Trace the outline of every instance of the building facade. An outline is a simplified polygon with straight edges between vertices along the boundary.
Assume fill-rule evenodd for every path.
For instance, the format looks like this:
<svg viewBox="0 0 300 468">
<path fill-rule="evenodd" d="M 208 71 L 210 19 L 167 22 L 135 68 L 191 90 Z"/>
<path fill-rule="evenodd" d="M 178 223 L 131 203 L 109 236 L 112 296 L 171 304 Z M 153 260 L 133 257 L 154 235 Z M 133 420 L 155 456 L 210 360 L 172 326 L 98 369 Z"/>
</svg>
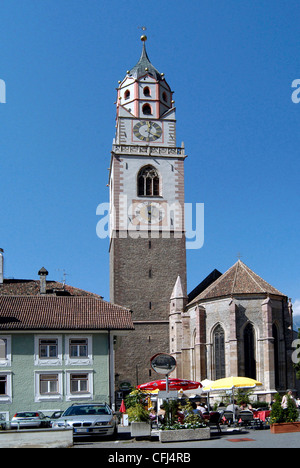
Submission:
<svg viewBox="0 0 300 468">
<path fill-rule="evenodd" d="M 46 269 L 40 269 L 40 281 L 3 279 L 0 285 L 0 413 L 9 421 L 17 411 L 42 411 L 47 415 L 64 410 L 73 403 L 95 402 L 106 402 L 114 407 L 115 399 L 114 377 L 115 373 L 114 350 L 118 340 L 122 334 L 130 333 L 133 328 L 131 313 L 128 309 L 108 303 L 99 296 L 59 283 L 46 280 Z"/>
<path fill-rule="evenodd" d="M 175 109 L 171 89 L 164 77 L 150 62 L 145 46 L 146 36 L 142 36 L 143 47 L 141 56 L 137 64 L 129 70 L 117 88 L 116 131 L 112 149 L 109 180 L 110 192 L 110 223 L 111 231 L 110 254 L 110 301 L 132 309 L 135 330 L 128 338 L 124 338 L 116 352 L 117 385 L 127 383 L 134 386 L 151 379 L 150 358 L 158 352 L 169 352 L 169 301 L 175 280 L 179 274 L 182 279 L 183 288 L 186 289 L 186 267 L 184 217 L 184 161 L 186 157 L 184 147 L 176 147 L 176 130 Z"/>
<path fill-rule="evenodd" d="M 185 378 L 201 381 L 206 379 L 211 380 L 232 376 L 247 376 L 263 383 L 263 387 L 257 387 L 256 392 L 258 398 L 270 401 L 276 391 L 283 392 L 288 388 L 295 388 L 295 375 L 292 359 L 293 329 L 292 306 L 287 297 L 265 281 L 240 260 L 222 275 L 213 275 L 208 284 L 204 282 L 204 289 L 198 288 L 195 297 L 192 293 L 188 298 L 182 291 L 180 278 L 178 278 L 171 297 L 170 308 L 170 350 L 178 362 L 176 377 Z"/>
</svg>

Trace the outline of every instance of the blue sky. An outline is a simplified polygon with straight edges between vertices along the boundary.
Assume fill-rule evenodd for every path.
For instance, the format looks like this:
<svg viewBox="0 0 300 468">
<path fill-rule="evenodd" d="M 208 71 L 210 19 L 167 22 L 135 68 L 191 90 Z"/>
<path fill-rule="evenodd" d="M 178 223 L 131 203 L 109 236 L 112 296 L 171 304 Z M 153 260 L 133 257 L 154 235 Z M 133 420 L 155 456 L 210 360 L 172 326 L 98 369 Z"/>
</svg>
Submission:
<svg viewBox="0 0 300 468">
<path fill-rule="evenodd" d="M 61 280 L 65 270 L 67 283 L 102 295 L 109 301 L 109 273 L 108 240 L 100 240 L 96 234 L 98 204 L 108 201 L 108 171 L 112 141 L 114 136 L 116 87 L 138 60 L 141 52 L 141 26 L 147 26 L 147 52 L 153 64 L 166 78 L 175 94 L 177 122 L 177 145 L 184 141 L 188 157 L 185 164 L 186 182 L 186 202 L 205 205 L 205 241 L 202 249 L 187 251 L 188 289 L 192 289 L 215 268 L 224 272 L 235 263 L 239 252 L 243 261 L 258 274 L 293 300 L 300 319 L 299 219 L 300 203 L 299 191 L 300 105 L 292 102 L 292 81 L 300 78 L 300 60 L 299 3 L 295 0 L 218 0 L 178 1 L 153 0 L 149 2 L 109 0 L 1 0 L 0 59 L 0 79 L 6 83 L 6 104 L 0 103 L 0 158 L 1 190 L 0 245 L 5 251 L 5 277 L 37 278 L 37 272 L 43 265 L 49 270 L 49 279 Z"/>
</svg>

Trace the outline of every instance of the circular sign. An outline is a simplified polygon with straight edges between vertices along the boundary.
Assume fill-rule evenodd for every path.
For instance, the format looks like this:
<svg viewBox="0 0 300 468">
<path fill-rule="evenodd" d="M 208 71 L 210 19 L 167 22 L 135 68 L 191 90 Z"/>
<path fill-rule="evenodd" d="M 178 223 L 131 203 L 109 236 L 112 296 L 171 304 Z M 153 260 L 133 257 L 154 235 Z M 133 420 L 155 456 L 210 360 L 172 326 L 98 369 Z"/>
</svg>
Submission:
<svg viewBox="0 0 300 468">
<path fill-rule="evenodd" d="M 153 356 L 150 361 L 152 369 L 159 374 L 167 375 L 171 373 L 176 367 L 177 363 L 174 357 L 168 354 L 164 353 L 160 353 Z"/>
</svg>

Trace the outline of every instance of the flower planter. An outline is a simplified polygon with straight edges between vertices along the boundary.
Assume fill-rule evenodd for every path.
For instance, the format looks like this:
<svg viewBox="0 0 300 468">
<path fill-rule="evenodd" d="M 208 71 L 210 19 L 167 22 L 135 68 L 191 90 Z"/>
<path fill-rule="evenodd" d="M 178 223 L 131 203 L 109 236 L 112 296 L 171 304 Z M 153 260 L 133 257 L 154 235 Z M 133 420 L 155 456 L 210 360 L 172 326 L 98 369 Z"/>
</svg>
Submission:
<svg viewBox="0 0 300 468">
<path fill-rule="evenodd" d="M 150 423 L 146 422 L 131 422 L 131 436 L 134 437 L 150 437 L 151 435 L 151 427 Z"/>
<path fill-rule="evenodd" d="M 201 427 L 203 428 L 189 429 L 167 430 L 163 430 L 159 432 L 159 439 L 161 443 L 168 442 L 190 441 L 197 440 L 210 439 L 210 427 Z"/>
<path fill-rule="evenodd" d="M 279 423 L 275 423 L 270 426 L 271 433 L 276 434 L 287 433 L 296 432 L 300 432 L 300 421 L 298 422 L 293 422 Z"/>
</svg>

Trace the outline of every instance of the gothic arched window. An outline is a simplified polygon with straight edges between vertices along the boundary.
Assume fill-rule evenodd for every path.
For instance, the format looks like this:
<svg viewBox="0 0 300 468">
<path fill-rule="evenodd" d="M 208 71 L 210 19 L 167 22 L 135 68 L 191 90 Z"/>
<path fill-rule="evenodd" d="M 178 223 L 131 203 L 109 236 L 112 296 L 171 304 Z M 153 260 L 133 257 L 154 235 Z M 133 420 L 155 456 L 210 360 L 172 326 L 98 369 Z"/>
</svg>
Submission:
<svg viewBox="0 0 300 468">
<path fill-rule="evenodd" d="M 275 379 L 275 387 L 278 387 L 279 385 L 279 340 L 278 329 L 276 325 L 274 323 L 272 326 L 272 333 L 274 340 L 274 359 Z"/>
<path fill-rule="evenodd" d="M 160 183 L 159 176 L 157 171 L 154 167 L 149 165 L 144 167 L 139 171 L 137 183 L 138 185 L 138 196 L 160 196 Z"/>
<path fill-rule="evenodd" d="M 256 369 L 255 346 L 255 334 L 253 326 L 251 323 L 248 323 L 244 331 L 244 347 L 245 369 L 245 376 L 256 380 Z"/>
<path fill-rule="evenodd" d="M 224 378 L 226 373 L 225 368 L 225 336 L 224 331 L 221 325 L 218 325 L 214 331 L 213 337 L 214 357 L 215 379 Z"/>
</svg>

